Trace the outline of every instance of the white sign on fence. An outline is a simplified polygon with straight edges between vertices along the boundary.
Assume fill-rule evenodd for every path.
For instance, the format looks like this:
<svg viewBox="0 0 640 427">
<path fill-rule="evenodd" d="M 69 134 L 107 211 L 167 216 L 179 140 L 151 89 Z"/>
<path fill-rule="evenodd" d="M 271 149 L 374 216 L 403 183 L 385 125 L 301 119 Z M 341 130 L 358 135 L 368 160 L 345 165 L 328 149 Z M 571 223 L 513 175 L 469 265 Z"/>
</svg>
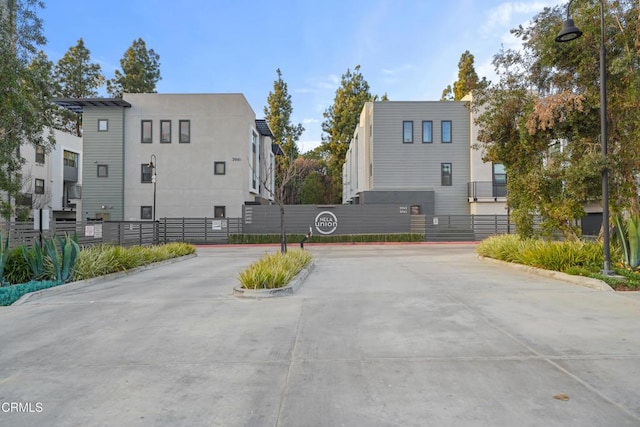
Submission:
<svg viewBox="0 0 640 427">
<path fill-rule="evenodd" d="M 94 227 L 94 238 L 102 238 L 103 234 L 103 228 L 102 224 L 95 224 Z"/>
<path fill-rule="evenodd" d="M 86 225 L 85 228 L 85 233 L 84 233 L 86 237 L 93 237 L 95 232 L 94 225 Z"/>
</svg>

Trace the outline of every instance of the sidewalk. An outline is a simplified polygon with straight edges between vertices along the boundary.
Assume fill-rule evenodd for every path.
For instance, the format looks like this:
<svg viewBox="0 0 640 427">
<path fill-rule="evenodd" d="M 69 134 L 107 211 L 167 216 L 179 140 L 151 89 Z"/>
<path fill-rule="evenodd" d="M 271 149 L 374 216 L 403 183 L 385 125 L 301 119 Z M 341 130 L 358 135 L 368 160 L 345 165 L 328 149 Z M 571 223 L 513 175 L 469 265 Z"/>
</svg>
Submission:
<svg viewBox="0 0 640 427">
<path fill-rule="evenodd" d="M 636 330 L 640 316 L 640 300 L 623 294 L 596 290 L 477 260 L 473 245 L 382 245 L 314 246 L 304 246 L 315 255 L 316 268 L 293 296 L 253 300 L 231 296 L 238 272 L 273 247 L 200 247 L 197 257 L 32 301 L 19 306 L 1 308 L 0 402 L 33 403 L 34 412 L 0 412 L 0 425 L 23 426 L 31 425 L 266 426 L 640 426 L 640 337 Z"/>
</svg>

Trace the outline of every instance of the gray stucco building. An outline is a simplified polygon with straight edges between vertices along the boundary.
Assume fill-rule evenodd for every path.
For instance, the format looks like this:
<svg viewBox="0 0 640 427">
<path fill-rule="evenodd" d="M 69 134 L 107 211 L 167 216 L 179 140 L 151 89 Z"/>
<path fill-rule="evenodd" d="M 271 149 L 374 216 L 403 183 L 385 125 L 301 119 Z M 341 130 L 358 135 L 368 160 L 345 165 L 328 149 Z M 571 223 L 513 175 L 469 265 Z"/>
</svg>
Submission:
<svg viewBox="0 0 640 427">
<path fill-rule="evenodd" d="M 504 186 L 506 175 L 499 175 L 500 166 L 482 162 L 482 152 L 474 148 L 477 138 L 477 129 L 473 122 L 469 96 L 461 101 L 402 101 L 368 102 L 364 106 L 345 160 L 343 171 L 343 202 L 355 204 L 410 204 L 412 214 L 439 215 L 505 214 L 506 193 Z"/>
<path fill-rule="evenodd" d="M 243 94 L 124 94 L 123 99 L 61 99 L 56 101 L 59 105 L 83 114 L 83 218 L 113 220 L 147 220 L 164 217 L 240 217 L 244 203 L 266 203 L 272 198 L 269 190 L 273 188 L 274 155 L 272 149 L 272 134 L 264 120 L 258 120 Z"/>
</svg>

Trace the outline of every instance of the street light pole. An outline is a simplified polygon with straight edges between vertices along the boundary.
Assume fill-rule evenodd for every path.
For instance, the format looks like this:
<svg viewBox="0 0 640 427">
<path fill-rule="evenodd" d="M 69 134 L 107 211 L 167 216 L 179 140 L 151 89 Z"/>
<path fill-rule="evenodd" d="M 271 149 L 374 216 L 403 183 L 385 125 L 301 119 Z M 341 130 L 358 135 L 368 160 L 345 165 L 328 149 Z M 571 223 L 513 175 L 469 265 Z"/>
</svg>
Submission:
<svg viewBox="0 0 640 427">
<path fill-rule="evenodd" d="M 156 180 L 157 160 L 155 154 L 151 154 L 150 163 L 149 161 L 149 166 L 152 170 L 153 195 L 153 211 L 152 213 L 153 217 L 153 221 L 155 224 L 156 216 Z"/>
<path fill-rule="evenodd" d="M 602 173 L 602 193 L 603 215 L 603 241 L 604 263 L 602 274 L 607 275 L 611 275 L 610 264 L 610 244 L 609 221 L 609 171 L 606 162 L 608 154 L 607 105 L 606 72 L 605 26 L 605 22 L 604 15 L 605 5 L 603 0 L 599 0 L 600 4 L 601 20 L 600 62 L 600 111 L 601 145 L 605 163 Z M 570 0 L 567 6 L 567 19 L 564 21 L 562 30 L 555 39 L 556 42 L 568 42 L 580 37 L 583 33 L 574 24 L 573 20 L 570 16 L 570 7 L 574 0 Z"/>
</svg>

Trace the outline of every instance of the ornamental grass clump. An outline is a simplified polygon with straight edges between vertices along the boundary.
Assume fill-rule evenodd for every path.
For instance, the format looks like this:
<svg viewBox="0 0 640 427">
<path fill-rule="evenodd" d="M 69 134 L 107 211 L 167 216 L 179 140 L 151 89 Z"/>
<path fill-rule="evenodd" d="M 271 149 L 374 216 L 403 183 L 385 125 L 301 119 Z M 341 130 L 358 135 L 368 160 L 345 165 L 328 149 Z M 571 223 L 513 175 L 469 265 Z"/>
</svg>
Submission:
<svg viewBox="0 0 640 427">
<path fill-rule="evenodd" d="M 480 255 L 505 261 L 522 264 L 545 269 L 564 272 L 578 268 L 597 272 L 603 263 L 603 254 L 601 245 L 595 242 L 571 241 L 560 242 L 531 239 L 522 239 L 516 235 L 502 235 L 489 237 L 478 245 L 477 251 Z"/>
<path fill-rule="evenodd" d="M 272 289 L 286 286 L 299 272 L 311 262 L 312 258 L 311 253 L 298 249 L 296 250 L 290 250 L 285 253 L 280 252 L 267 254 L 259 260 L 240 273 L 239 278 L 243 288 L 248 289 Z"/>
</svg>

